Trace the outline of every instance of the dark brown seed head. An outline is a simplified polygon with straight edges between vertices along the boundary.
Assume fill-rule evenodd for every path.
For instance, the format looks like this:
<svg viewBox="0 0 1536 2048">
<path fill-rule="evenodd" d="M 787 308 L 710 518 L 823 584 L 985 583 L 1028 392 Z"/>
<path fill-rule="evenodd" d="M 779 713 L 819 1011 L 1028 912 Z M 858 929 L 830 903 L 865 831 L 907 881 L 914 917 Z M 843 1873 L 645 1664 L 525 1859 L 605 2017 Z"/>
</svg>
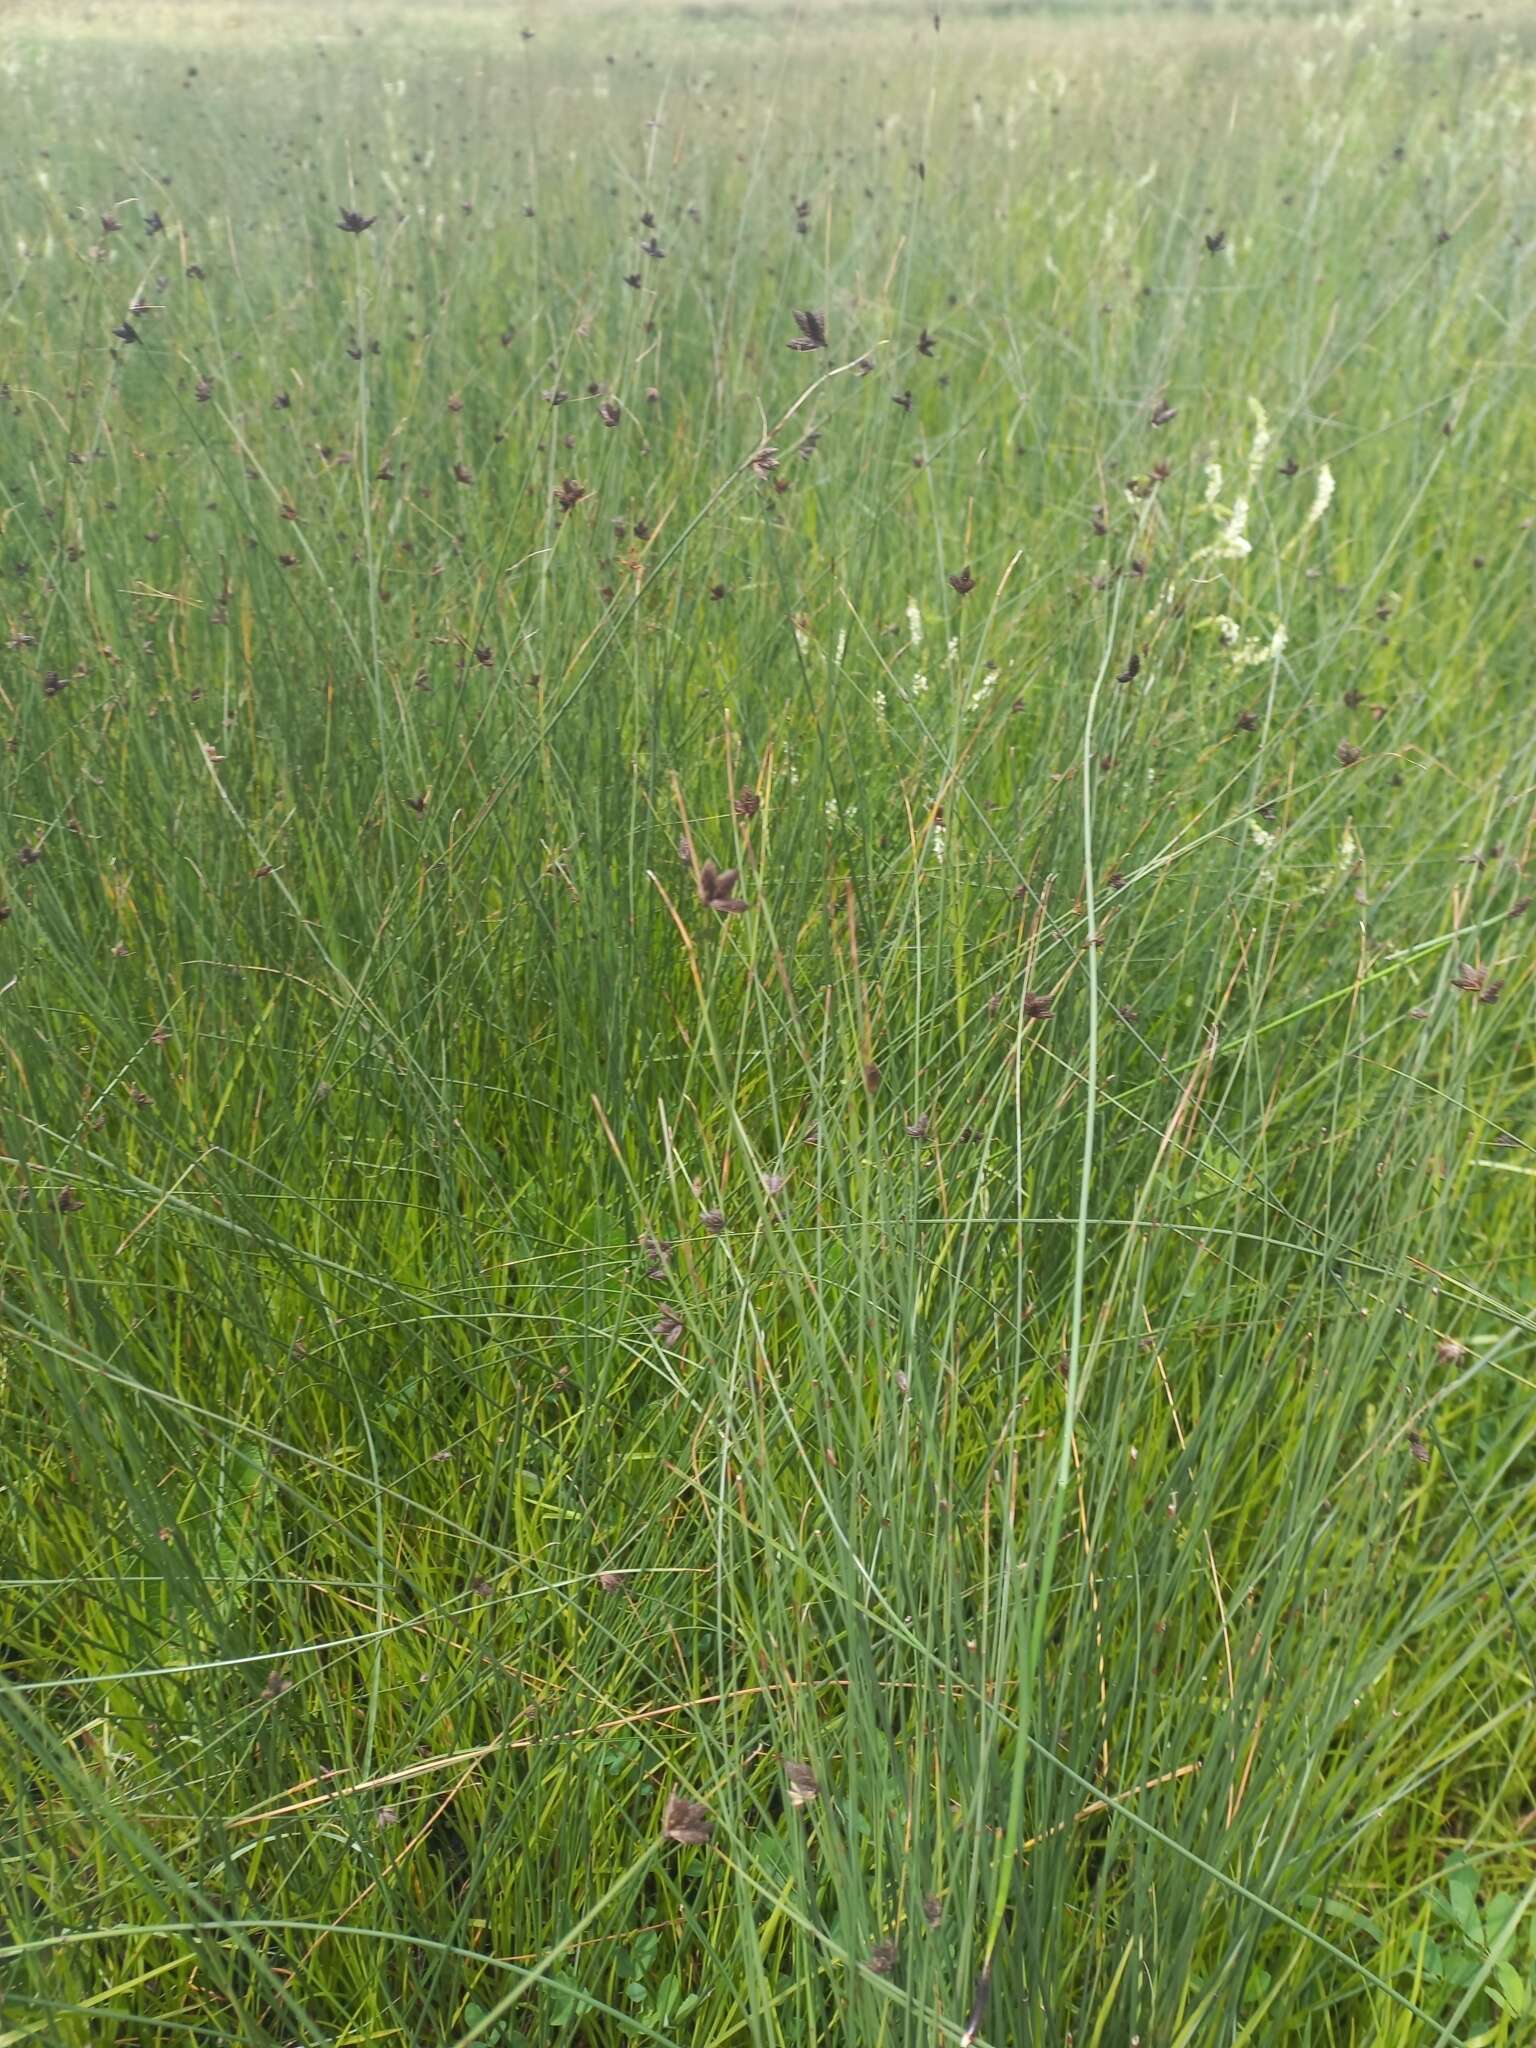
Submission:
<svg viewBox="0 0 1536 2048">
<path fill-rule="evenodd" d="M 948 581 L 959 597 L 967 596 L 977 586 L 969 564 L 960 571 L 949 574 Z"/>
<path fill-rule="evenodd" d="M 1226 244 L 1226 235 L 1224 229 L 1219 229 L 1213 234 L 1205 234 L 1204 240 L 1207 253 L 1214 256 L 1220 253 Z"/>
<path fill-rule="evenodd" d="M 747 789 L 738 793 L 734 801 L 733 809 L 738 819 L 749 820 L 758 814 L 761 808 L 761 797 L 753 790 Z"/>
<path fill-rule="evenodd" d="M 741 914 L 748 906 L 732 894 L 740 873 L 736 868 L 717 872 L 714 862 L 705 862 L 700 870 L 699 893 L 701 903 L 720 914 Z"/>
<path fill-rule="evenodd" d="M 810 309 L 794 310 L 793 317 L 799 333 L 785 345 L 790 349 L 797 351 L 812 351 L 826 348 L 828 344 L 823 314 Z"/>
<path fill-rule="evenodd" d="M 714 1830 L 706 1807 L 675 1792 L 668 1799 L 663 1822 L 663 1834 L 665 1838 L 677 1843 L 688 1845 L 706 1844 L 711 1838 Z"/>
<path fill-rule="evenodd" d="M 375 223 L 377 216 L 364 216 L 355 210 L 339 207 L 339 218 L 335 225 L 342 231 L 359 235 Z"/>
<path fill-rule="evenodd" d="M 912 405 L 912 395 L 909 389 L 893 396 L 892 402 L 909 413 Z"/>
<path fill-rule="evenodd" d="M 898 1943 L 892 1938 L 886 1938 L 876 1943 L 870 1951 L 868 1958 L 868 1968 L 877 1975 L 888 1976 L 894 1972 L 899 1958 Z"/>
<path fill-rule="evenodd" d="M 936 340 L 925 327 L 920 333 L 916 345 L 917 352 L 922 356 L 932 358 L 935 352 Z"/>
<path fill-rule="evenodd" d="M 871 1060 L 863 1069 L 863 1081 L 866 1092 L 872 1097 L 878 1093 L 883 1078 L 880 1066 Z"/>
<path fill-rule="evenodd" d="M 1026 992 L 1022 999 L 1022 1008 L 1025 1018 L 1031 1021 L 1047 1021 L 1053 1016 L 1053 1006 L 1051 998 L 1043 994 L 1035 992 Z"/>
<path fill-rule="evenodd" d="M 1337 758 L 1341 766 L 1349 767 L 1359 762 L 1363 756 L 1363 750 L 1352 742 L 1345 740 L 1340 742 L 1336 750 Z"/>
<path fill-rule="evenodd" d="M 815 1802 L 820 1795 L 821 1788 L 814 1772 L 808 1764 L 802 1762 L 786 1761 L 785 1768 L 788 1796 L 792 1805 L 799 1807 L 805 1807 Z"/>
<path fill-rule="evenodd" d="M 1164 402 L 1160 402 L 1154 409 L 1150 417 L 1150 424 L 1155 427 L 1161 427 L 1171 422 L 1177 415 L 1177 408 L 1170 406 Z"/>
</svg>

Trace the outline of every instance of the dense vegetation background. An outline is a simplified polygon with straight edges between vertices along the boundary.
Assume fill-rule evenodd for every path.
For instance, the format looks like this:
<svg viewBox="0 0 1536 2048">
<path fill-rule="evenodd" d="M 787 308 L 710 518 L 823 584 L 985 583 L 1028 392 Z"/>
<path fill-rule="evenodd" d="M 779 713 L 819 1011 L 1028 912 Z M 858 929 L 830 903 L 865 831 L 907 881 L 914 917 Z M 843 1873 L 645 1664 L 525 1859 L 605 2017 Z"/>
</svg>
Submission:
<svg viewBox="0 0 1536 2048">
<path fill-rule="evenodd" d="M 0 1754 L 0 2042 L 284 2044 L 1310 2044 L 1519 2043 L 1533 2027 L 1533 1531 L 1532 354 L 1536 29 L 1521 15 L 1034 17 L 1006 11 L 437 8 L 120 9 L 16 18 L 0 49 L 0 785 L 10 821 L 0 891 Z"/>
</svg>

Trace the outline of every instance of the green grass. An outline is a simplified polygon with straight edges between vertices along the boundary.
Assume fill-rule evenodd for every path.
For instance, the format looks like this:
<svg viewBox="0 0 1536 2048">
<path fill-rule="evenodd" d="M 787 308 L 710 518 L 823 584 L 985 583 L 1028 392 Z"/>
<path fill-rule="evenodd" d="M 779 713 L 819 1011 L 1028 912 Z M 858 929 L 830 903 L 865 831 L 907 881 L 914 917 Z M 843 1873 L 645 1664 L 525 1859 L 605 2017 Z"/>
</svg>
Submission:
<svg viewBox="0 0 1536 2048">
<path fill-rule="evenodd" d="M 0 932 L 0 2043 L 797 2048 L 935 2043 L 1398 2048 L 1531 2039 L 1536 1805 L 1536 1068 L 1532 1061 L 1534 33 L 1529 17 L 1029 17 L 580 9 L 518 17 L 403 9 L 297 26 L 281 10 L 35 21 L 0 47 L 0 781 L 8 814 Z M 703 903 L 703 863 L 738 869 L 739 915 Z M 787 350 L 802 307 L 826 309 L 827 352 Z M 674 1796 L 707 1809 L 708 1840 L 667 1839 Z"/>
</svg>

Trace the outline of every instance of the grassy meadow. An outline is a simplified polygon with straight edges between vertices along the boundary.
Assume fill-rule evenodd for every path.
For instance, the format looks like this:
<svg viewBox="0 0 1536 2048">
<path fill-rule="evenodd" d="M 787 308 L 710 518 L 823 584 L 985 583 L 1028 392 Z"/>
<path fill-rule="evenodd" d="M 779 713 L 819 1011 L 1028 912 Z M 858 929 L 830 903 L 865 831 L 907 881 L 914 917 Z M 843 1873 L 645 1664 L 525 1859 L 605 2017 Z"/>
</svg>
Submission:
<svg viewBox="0 0 1536 2048">
<path fill-rule="evenodd" d="M 884 6 L 102 4 L 0 10 L 0 2048 L 613 2048 L 1412 2048 L 1536 2039 L 1536 668 L 1536 15 L 1407 7 L 1335 14 Z"/>
</svg>

